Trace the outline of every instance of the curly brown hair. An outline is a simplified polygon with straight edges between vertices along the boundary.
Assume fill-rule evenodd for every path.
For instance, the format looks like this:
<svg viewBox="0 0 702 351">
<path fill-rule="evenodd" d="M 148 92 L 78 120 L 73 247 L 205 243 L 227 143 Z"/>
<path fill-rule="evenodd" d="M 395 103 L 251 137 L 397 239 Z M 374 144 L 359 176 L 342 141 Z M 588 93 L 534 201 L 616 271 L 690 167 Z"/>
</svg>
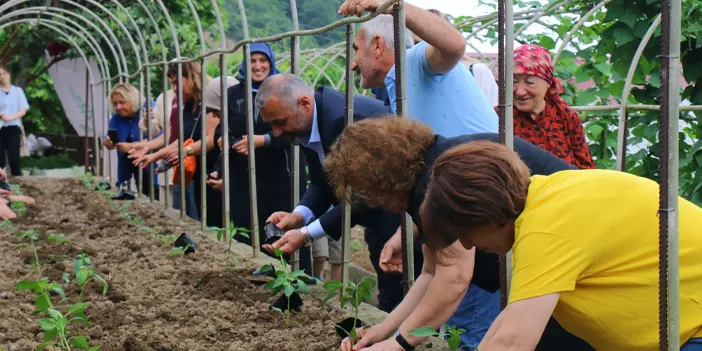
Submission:
<svg viewBox="0 0 702 351">
<path fill-rule="evenodd" d="M 447 247 L 464 235 L 469 235 L 474 228 L 494 224 L 502 226 L 517 218 L 524 209 L 530 178 L 530 170 L 515 152 L 500 144 L 488 141 L 475 141 L 456 146 L 443 153 L 433 165 L 424 201 L 421 207 L 420 214 L 427 246 L 435 253 Z"/>
<path fill-rule="evenodd" d="M 424 157 L 425 152 L 435 139 L 435 134 L 431 127 L 418 121 L 390 115 L 374 118 L 370 118 L 347 126 L 332 146 L 331 152 L 326 158 L 324 167 L 329 179 L 339 199 L 346 199 L 356 203 L 362 197 L 379 205 L 394 208 L 406 208 L 410 191 L 415 185 L 417 175 L 425 168 Z M 346 191 L 349 186 L 359 193 L 352 195 Z"/>
</svg>

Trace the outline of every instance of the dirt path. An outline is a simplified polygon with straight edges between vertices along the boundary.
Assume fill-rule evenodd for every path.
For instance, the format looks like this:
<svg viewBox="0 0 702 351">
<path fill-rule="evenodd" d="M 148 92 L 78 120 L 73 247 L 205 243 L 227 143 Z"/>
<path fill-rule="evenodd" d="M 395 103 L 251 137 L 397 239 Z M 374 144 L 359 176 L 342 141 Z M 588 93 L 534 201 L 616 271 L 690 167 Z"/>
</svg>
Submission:
<svg viewBox="0 0 702 351">
<path fill-rule="evenodd" d="M 156 233 L 171 233 L 175 230 L 173 221 L 148 206 L 130 205 L 134 217 L 142 217 L 144 224 L 136 225 L 124 219 L 114 204 L 87 190 L 77 180 L 25 179 L 22 183 L 23 192 L 36 198 L 38 203 L 14 223 L 14 229 L 0 229 L 0 344 L 7 350 L 34 350 L 42 339 L 43 333 L 31 315 L 34 305 L 33 296 L 28 292 L 16 292 L 13 285 L 20 280 L 39 278 L 37 270 L 29 266 L 33 258 L 32 250 L 10 234 L 29 229 L 39 229 L 38 253 L 44 275 L 63 285 L 69 298 L 74 299 L 79 295 L 74 281 L 67 285 L 61 279 L 66 272 L 73 278 L 73 261 L 78 253 L 84 252 L 88 254 L 97 270 L 110 284 L 107 296 L 101 296 L 101 285 L 91 283 L 84 299 L 90 304 L 86 311 L 92 323 L 89 327 L 77 326 L 78 333 L 89 336 L 90 345 L 100 345 L 104 351 L 131 350 L 248 350 L 262 351 L 301 350 L 334 350 L 340 345 L 332 325 L 342 317 L 328 307 L 306 298 L 304 311 L 294 315 L 293 320 L 300 325 L 285 329 L 280 314 L 268 310 L 269 292 L 244 280 L 242 271 L 226 270 L 215 258 L 223 256 L 223 248 L 198 238 L 198 253 L 179 258 L 166 257 L 170 247 L 159 247 L 154 237 Z M 45 239 L 48 233 L 62 233 L 73 242 L 64 245 L 48 244 Z M 148 232 L 141 228 L 148 225 L 156 231 Z"/>
</svg>

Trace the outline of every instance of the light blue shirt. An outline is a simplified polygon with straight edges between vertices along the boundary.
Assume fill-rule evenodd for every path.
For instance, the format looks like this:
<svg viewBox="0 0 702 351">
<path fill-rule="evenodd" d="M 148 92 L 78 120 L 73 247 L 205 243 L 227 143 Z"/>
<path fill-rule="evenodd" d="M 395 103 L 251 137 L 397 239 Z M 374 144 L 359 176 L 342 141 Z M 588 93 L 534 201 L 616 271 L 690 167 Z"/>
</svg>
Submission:
<svg viewBox="0 0 702 351">
<path fill-rule="evenodd" d="M 0 88 L 0 113 L 6 115 L 12 115 L 23 109 L 25 110 L 29 110 L 27 99 L 22 88 L 12 85 L 9 92 L 6 92 Z M 11 121 L 5 121 L 3 126 L 21 126 L 21 119 L 18 118 Z"/>
<path fill-rule="evenodd" d="M 406 58 L 407 82 L 407 101 L 408 111 L 404 111 L 409 117 L 416 119 L 432 127 L 436 134 L 449 138 L 469 134 L 488 132 L 496 133 L 498 129 L 498 117 L 488 99 L 475 81 L 468 68 L 460 62 L 451 70 L 444 74 L 436 74 L 429 65 L 426 57 L 427 43 L 422 42 L 407 50 Z M 385 83 L 390 99 L 392 111 L 397 114 L 396 100 L 395 67 L 393 65 L 385 79 Z"/>
<path fill-rule="evenodd" d="M 310 148 L 316 152 L 322 165 L 324 164 L 325 156 L 318 127 L 317 110 L 316 105 L 313 100 L 314 109 L 313 120 L 310 135 L 306 138 L 300 136 L 300 141 L 304 147 Z M 308 231 L 313 238 L 316 239 L 320 238 L 326 235 L 318 219 L 308 226 Z M 293 213 L 300 213 L 304 218 L 307 224 L 314 215 L 312 211 L 307 206 L 297 205 L 293 211 Z"/>
</svg>

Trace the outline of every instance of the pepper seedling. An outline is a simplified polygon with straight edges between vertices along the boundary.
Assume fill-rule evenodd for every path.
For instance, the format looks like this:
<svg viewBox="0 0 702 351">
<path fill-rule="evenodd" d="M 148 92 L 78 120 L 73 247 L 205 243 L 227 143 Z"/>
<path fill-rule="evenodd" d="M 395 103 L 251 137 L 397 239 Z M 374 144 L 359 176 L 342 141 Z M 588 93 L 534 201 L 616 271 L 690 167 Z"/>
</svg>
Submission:
<svg viewBox="0 0 702 351">
<path fill-rule="evenodd" d="M 11 201 L 10 206 L 11 210 L 18 216 L 22 216 L 27 212 L 27 208 L 25 203 L 20 201 Z"/>
<path fill-rule="evenodd" d="M 241 227 L 236 227 L 233 221 L 230 221 L 227 228 L 220 228 L 216 229 L 216 236 L 218 241 L 226 240 L 228 245 L 227 250 L 225 254 L 225 265 L 229 266 L 229 265 L 237 262 L 236 258 L 232 255 L 231 249 L 234 239 L 235 235 L 240 235 L 246 238 L 250 238 L 249 234 L 247 234 L 251 232 L 247 228 Z"/>
<path fill-rule="evenodd" d="M 36 309 L 32 314 L 33 316 L 43 312 L 45 318 L 37 318 L 37 322 L 44 332 L 44 343 L 38 347 L 38 350 L 43 350 L 50 346 L 69 351 L 73 348 L 83 350 L 95 351 L 101 348 L 98 346 L 90 347 L 85 336 L 72 335 L 68 329 L 69 325 L 75 323 L 82 323 L 89 326 L 88 318 L 84 311 L 88 304 L 86 303 L 78 303 L 68 306 L 66 313 L 61 312 L 58 308 L 54 307 L 51 301 L 50 292 L 55 292 L 61 297 L 61 301 L 66 300 L 64 292 L 60 285 L 54 282 L 49 283 L 47 278 L 43 278 L 38 281 L 30 281 L 28 280 L 19 282 L 15 285 L 16 291 L 31 290 L 35 296 L 35 305 Z"/>
<path fill-rule="evenodd" d="M 442 330 L 439 332 L 430 327 L 422 327 L 411 330 L 410 333 L 411 334 L 418 337 L 428 337 L 435 336 L 448 341 L 447 342 L 449 347 L 452 351 L 462 350 L 467 347 L 471 350 L 478 351 L 478 348 L 470 346 L 463 346 L 460 345 L 461 343 L 460 335 L 464 333 L 466 329 L 461 329 L 453 327 L 454 326 L 444 325 Z"/>
<path fill-rule="evenodd" d="M 371 276 L 364 276 L 358 284 L 350 280 L 348 285 L 344 288 L 342 283 L 335 280 L 327 281 L 323 286 L 324 289 L 328 291 L 325 302 L 336 296 L 341 292 L 340 301 L 340 307 L 343 308 L 348 303 L 352 304 L 353 316 L 353 323 L 350 330 L 346 330 L 340 325 L 335 326 L 345 331 L 352 341 L 356 339 L 356 334 L 359 310 L 361 303 L 370 301 L 372 289 L 376 286 L 376 282 Z"/>
<path fill-rule="evenodd" d="M 175 247 L 171 249 L 168 253 L 168 257 L 175 258 L 184 256 L 186 251 L 190 248 L 190 245 L 186 245 L 183 247 Z"/>
<path fill-rule="evenodd" d="M 15 233 L 15 235 L 18 239 L 29 241 L 34 253 L 35 261 L 32 265 L 36 266 L 38 270 L 42 267 L 39 260 L 35 243 L 38 239 L 39 230 L 26 230 L 21 232 Z"/>
<path fill-rule="evenodd" d="M 80 253 L 74 263 L 73 267 L 76 280 L 76 284 L 78 285 L 80 292 L 79 297 L 79 301 L 82 301 L 85 286 L 91 281 L 97 281 L 103 284 L 103 296 L 107 293 L 109 285 L 106 280 L 101 277 L 96 271 L 90 259 L 86 253 Z"/>
<path fill-rule="evenodd" d="M 177 238 L 177 235 L 173 233 L 174 234 L 167 234 L 169 235 L 161 234 L 156 234 L 155 236 L 158 246 L 162 246 L 169 245 L 174 242 Z"/>
<path fill-rule="evenodd" d="M 1 222 L 0 223 L 0 229 L 9 230 L 13 230 L 14 228 L 13 222 L 10 220 L 5 220 Z"/>
<path fill-rule="evenodd" d="M 275 307 L 271 307 L 282 314 L 284 319 L 284 324 L 286 328 L 290 326 L 291 320 L 291 297 L 294 293 L 303 294 L 311 294 L 305 282 L 301 279 L 304 274 L 304 270 L 292 271 L 289 268 L 283 256 L 283 251 L 276 249 L 274 252 L 275 256 L 279 258 L 282 269 L 275 270 L 276 278 L 267 283 L 264 288 L 271 290 L 271 295 L 276 297 L 282 290 L 287 299 L 287 308 L 283 311 L 282 309 Z M 273 269 L 272 265 L 267 265 L 261 268 L 262 273 L 263 272 Z"/>
<path fill-rule="evenodd" d="M 59 245 L 64 244 L 70 243 L 73 241 L 69 239 L 66 239 L 64 234 L 56 233 L 51 233 L 47 235 L 47 242 L 57 244 Z"/>
</svg>

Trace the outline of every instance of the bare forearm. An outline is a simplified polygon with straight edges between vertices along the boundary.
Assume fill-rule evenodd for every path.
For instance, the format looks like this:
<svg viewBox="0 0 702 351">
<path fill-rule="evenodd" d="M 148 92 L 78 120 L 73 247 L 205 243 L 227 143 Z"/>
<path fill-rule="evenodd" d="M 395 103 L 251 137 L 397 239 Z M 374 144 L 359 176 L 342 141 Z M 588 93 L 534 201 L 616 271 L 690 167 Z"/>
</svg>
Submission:
<svg viewBox="0 0 702 351">
<path fill-rule="evenodd" d="M 406 13 L 406 24 L 407 28 L 443 55 L 459 61 L 465 51 L 465 40 L 458 30 L 449 23 L 444 18 L 410 4 L 405 3 Z"/>
<path fill-rule="evenodd" d="M 26 114 L 26 110 L 22 109 L 23 110 L 20 110 L 16 113 L 8 116 L 6 119 L 9 121 L 21 118 L 25 116 Z"/>
<path fill-rule="evenodd" d="M 416 345 L 420 344 L 424 339 L 412 335 L 408 332 L 414 329 L 427 326 L 437 330 L 446 323 L 456 310 L 460 302 L 463 298 L 467 290 L 467 285 L 452 279 L 446 279 L 446 273 L 442 276 L 434 275 L 421 301 L 410 316 L 405 320 L 399 328 L 403 335 L 411 344 Z"/>
<path fill-rule="evenodd" d="M 149 141 L 145 144 L 148 150 L 150 151 L 157 150 L 163 148 L 165 138 L 163 133 L 161 135 Z"/>
<path fill-rule="evenodd" d="M 200 156 L 202 153 L 202 142 L 201 140 L 194 143 L 189 146 L 190 147 L 192 151 L 192 155 L 196 156 Z M 211 151 L 214 146 L 214 135 L 210 134 L 206 136 L 206 142 L 205 146 L 207 151 Z"/>
<path fill-rule="evenodd" d="M 404 321 L 411 315 L 422 299 L 425 295 L 433 278 L 433 275 L 426 273 L 422 273 L 417 279 L 401 302 L 386 318 L 383 323 L 388 329 L 393 331 L 398 329 L 402 323 Z"/>
</svg>

